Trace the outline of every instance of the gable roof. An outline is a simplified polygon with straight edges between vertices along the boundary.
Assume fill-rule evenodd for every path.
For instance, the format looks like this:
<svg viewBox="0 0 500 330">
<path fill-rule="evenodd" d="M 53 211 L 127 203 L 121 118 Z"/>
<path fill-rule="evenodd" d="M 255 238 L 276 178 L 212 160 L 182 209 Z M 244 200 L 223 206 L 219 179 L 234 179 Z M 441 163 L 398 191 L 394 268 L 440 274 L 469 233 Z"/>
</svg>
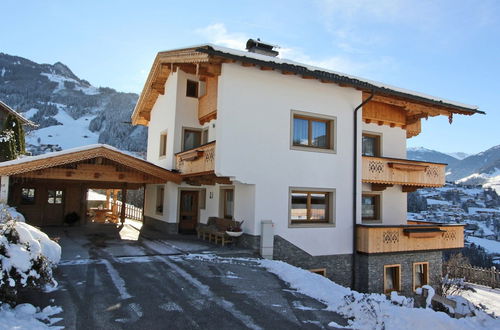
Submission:
<svg viewBox="0 0 500 330">
<path fill-rule="evenodd" d="M 0 111 L 2 111 L 2 110 L 15 116 L 22 124 L 27 125 L 34 127 L 38 126 L 33 122 L 27 119 L 17 112 L 10 107 L 6 104 L 4 102 L 0 101 Z"/>
<path fill-rule="evenodd" d="M 469 115 L 477 113 L 485 114 L 479 110 L 478 106 L 461 103 L 393 86 L 347 74 L 280 58 L 208 44 L 194 46 L 159 52 L 156 56 L 141 94 L 135 107 L 132 117 L 133 124 L 145 124 L 148 120 L 141 119 L 141 114 L 150 112 L 159 94 L 164 94 L 164 85 L 174 65 L 191 64 L 202 65 L 207 63 L 240 62 L 307 77 L 322 81 L 335 83 L 343 87 L 351 87 L 366 92 L 374 91 L 377 95 L 397 98 L 403 101 L 416 102 L 441 109 L 447 113 L 451 114 L 455 113 Z"/>
<path fill-rule="evenodd" d="M 180 175 L 165 169 L 135 156 L 131 155 L 111 146 L 103 144 L 94 144 L 60 151 L 48 153 L 36 156 L 29 156 L 13 160 L 0 163 L 0 176 L 11 176 L 68 164 L 86 160 L 100 157 L 114 161 L 120 164 L 154 177 L 160 182 L 172 181 L 178 183 L 182 180 Z"/>
</svg>

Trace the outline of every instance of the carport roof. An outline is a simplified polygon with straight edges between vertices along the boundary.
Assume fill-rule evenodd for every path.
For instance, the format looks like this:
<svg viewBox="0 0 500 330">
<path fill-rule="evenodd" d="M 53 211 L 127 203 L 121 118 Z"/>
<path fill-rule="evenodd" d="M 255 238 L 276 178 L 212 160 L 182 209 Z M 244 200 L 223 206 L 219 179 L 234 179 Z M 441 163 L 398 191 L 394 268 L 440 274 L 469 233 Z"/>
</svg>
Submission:
<svg viewBox="0 0 500 330">
<path fill-rule="evenodd" d="M 29 156 L 13 160 L 0 163 L 0 176 L 22 175 L 24 173 L 42 170 L 50 168 L 97 158 L 107 159 L 128 167 L 134 170 L 156 178 L 158 183 L 172 181 L 178 183 L 182 180 L 179 174 L 172 172 L 140 158 L 122 151 L 106 144 L 94 144 L 81 147 L 69 149 L 61 151 L 48 153 L 36 156 Z"/>
</svg>

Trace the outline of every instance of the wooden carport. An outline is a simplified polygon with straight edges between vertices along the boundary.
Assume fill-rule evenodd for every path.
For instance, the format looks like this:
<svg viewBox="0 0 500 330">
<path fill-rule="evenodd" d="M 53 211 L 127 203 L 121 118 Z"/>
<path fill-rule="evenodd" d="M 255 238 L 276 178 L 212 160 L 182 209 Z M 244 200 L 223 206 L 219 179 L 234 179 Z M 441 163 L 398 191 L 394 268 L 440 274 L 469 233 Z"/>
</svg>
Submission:
<svg viewBox="0 0 500 330">
<path fill-rule="evenodd" d="M 180 175 L 172 172 L 107 145 L 98 144 L 35 156 L 0 163 L 0 175 L 2 179 L 2 190 L 0 194 L 0 200 L 7 200 L 9 205 L 14 206 L 25 215 L 27 221 L 35 225 L 61 225 L 66 214 L 76 212 L 84 224 L 86 221 L 86 193 L 89 188 L 106 189 L 120 189 L 122 193 L 122 202 L 125 206 L 127 189 L 138 189 L 147 184 L 163 184 L 169 181 L 180 183 L 181 179 Z M 120 216 L 122 223 L 125 219 L 125 207 L 123 207 Z"/>
</svg>

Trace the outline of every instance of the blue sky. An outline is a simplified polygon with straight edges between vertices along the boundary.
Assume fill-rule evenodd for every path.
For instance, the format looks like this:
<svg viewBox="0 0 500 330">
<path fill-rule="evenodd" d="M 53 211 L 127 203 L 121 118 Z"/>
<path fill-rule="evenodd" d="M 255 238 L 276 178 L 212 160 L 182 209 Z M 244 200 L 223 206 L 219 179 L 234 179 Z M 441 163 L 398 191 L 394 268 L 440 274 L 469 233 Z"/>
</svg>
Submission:
<svg viewBox="0 0 500 330">
<path fill-rule="evenodd" d="M 500 99 L 500 1 L 424 1 L 367 1 L 363 0 L 271 1 L 119 1 L 47 1 L 1 0 L 2 26 L 0 33 L 0 52 L 21 56 L 42 63 L 64 62 L 79 76 L 90 81 L 93 85 L 111 87 L 121 91 L 140 93 L 156 51 L 209 42 L 241 49 L 248 37 L 256 37 L 280 45 L 283 57 L 309 63 L 449 99 L 476 105 L 487 112 L 486 116 L 477 115 L 472 117 L 456 116 L 451 126 L 446 118 L 431 118 L 423 124 L 423 134 L 408 140 L 408 146 L 421 146 L 446 152 L 459 151 L 475 153 L 500 143 Z"/>
</svg>

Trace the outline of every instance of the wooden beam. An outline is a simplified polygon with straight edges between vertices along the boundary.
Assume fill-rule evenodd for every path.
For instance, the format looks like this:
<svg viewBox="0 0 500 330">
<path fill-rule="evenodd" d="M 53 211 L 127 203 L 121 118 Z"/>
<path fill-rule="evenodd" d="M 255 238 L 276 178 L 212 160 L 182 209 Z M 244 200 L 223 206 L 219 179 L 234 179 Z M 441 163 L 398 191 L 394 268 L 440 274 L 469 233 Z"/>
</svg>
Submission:
<svg viewBox="0 0 500 330">
<path fill-rule="evenodd" d="M 382 191 L 389 187 L 391 187 L 394 185 L 392 184 L 380 184 L 372 183 L 371 186 L 371 190 L 374 191 Z"/>
<path fill-rule="evenodd" d="M 126 199 L 127 194 L 127 190 L 128 189 L 124 188 L 120 191 L 122 191 L 122 202 L 120 219 L 122 224 L 126 223 L 125 222 L 126 212 L 126 207 L 127 197 Z"/>
</svg>

